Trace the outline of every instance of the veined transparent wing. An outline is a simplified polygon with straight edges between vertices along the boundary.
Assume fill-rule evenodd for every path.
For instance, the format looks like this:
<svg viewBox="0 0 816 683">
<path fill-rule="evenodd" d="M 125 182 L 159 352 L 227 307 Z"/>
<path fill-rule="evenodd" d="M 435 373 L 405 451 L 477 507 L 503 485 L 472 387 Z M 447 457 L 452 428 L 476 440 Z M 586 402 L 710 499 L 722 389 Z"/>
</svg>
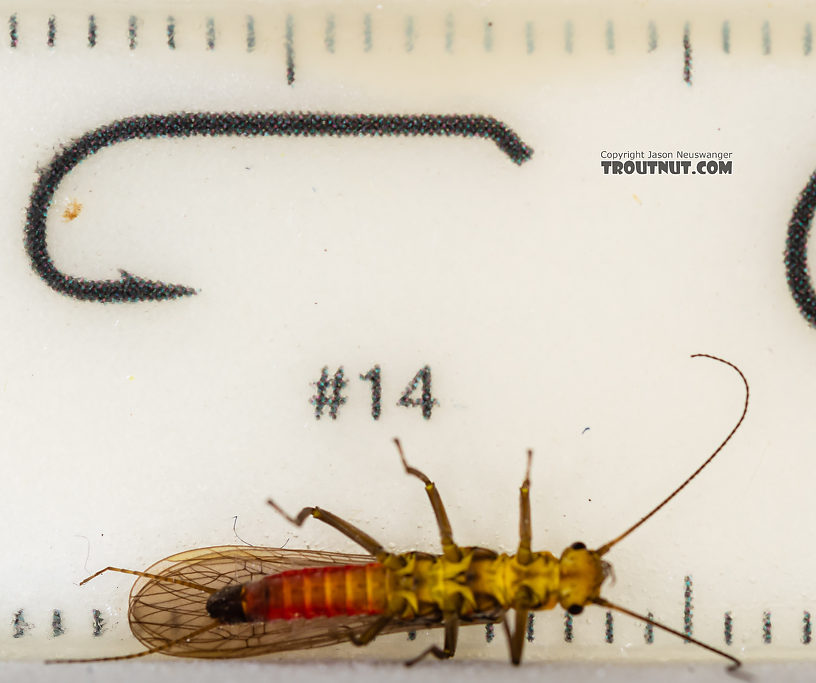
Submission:
<svg viewBox="0 0 816 683">
<path fill-rule="evenodd" d="M 350 631 L 360 634 L 377 619 L 377 615 L 342 616 L 235 624 L 218 624 L 211 629 L 199 632 L 213 621 L 205 609 L 210 592 L 182 585 L 142 577 L 137 580 L 131 591 L 129 614 L 130 627 L 135 637 L 149 648 L 161 648 L 161 653 L 174 656 L 204 658 L 232 658 L 256 656 L 269 653 L 318 647 L 348 641 Z M 375 560 L 371 556 L 320 551 L 282 549 L 245 546 L 216 546 L 187 551 L 170 556 L 149 567 L 146 572 L 168 578 L 178 579 L 217 590 L 229 585 L 247 582 L 288 570 L 334 565 L 365 564 Z M 394 621 L 382 632 L 388 633 L 440 626 L 437 621 Z"/>
</svg>

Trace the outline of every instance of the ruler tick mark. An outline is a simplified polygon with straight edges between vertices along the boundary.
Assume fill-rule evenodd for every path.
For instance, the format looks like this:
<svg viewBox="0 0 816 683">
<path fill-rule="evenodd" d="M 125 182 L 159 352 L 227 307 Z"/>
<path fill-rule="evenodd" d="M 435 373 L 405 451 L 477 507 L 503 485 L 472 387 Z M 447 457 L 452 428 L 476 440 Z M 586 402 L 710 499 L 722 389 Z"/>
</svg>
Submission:
<svg viewBox="0 0 816 683">
<path fill-rule="evenodd" d="M 251 14 L 246 17 L 246 42 L 247 52 L 251 52 L 254 51 L 256 44 L 256 38 L 254 18 Z"/>
<path fill-rule="evenodd" d="M 453 52 L 455 29 L 455 24 L 453 14 L 446 14 L 445 23 L 445 50 L 448 54 L 452 54 Z"/>
<path fill-rule="evenodd" d="M 23 609 L 19 609 L 14 614 L 12 625 L 14 630 L 13 635 L 14 638 L 20 638 L 26 635 L 26 633 L 32 626 L 26 622 Z"/>
<path fill-rule="evenodd" d="M 52 636 L 57 637 L 63 635 L 65 631 L 62 621 L 62 617 L 61 613 L 59 609 L 54 609 L 52 613 Z"/>
<path fill-rule="evenodd" d="M 130 15 L 128 22 L 128 46 L 130 50 L 135 50 L 137 43 L 138 21 L 137 17 L 134 15 Z"/>
<path fill-rule="evenodd" d="M 404 31 L 405 33 L 405 51 L 410 53 L 414 50 L 415 44 L 415 37 L 414 16 L 408 15 L 405 19 Z"/>
<path fill-rule="evenodd" d="M 335 36 L 336 24 L 334 14 L 329 14 L 326 20 L 324 43 L 327 51 L 331 54 L 335 54 Z"/>
<path fill-rule="evenodd" d="M 722 46 L 724 54 L 730 54 L 731 35 L 730 34 L 730 25 L 729 21 L 724 21 L 722 25 Z"/>
<path fill-rule="evenodd" d="M 48 19 L 47 26 L 47 45 L 49 48 L 53 48 L 55 44 L 56 34 L 56 20 L 55 15 L 51 15 Z"/>
<path fill-rule="evenodd" d="M 654 629 L 653 624 L 647 622 L 644 628 L 644 640 L 647 645 L 650 645 L 654 643 Z M 647 614 L 649 619 L 654 619 L 654 615 L 650 610 Z"/>
<path fill-rule="evenodd" d="M 102 618 L 100 610 L 96 609 L 92 609 L 92 633 L 93 637 L 100 637 L 103 633 L 105 629 L 105 620 Z"/>
<path fill-rule="evenodd" d="M 683 79 L 686 84 L 691 85 L 692 61 L 692 50 L 690 34 L 690 25 L 687 21 L 684 26 L 683 35 Z"/>
<path fill-rule="evenodd" d="M 287 84 L 291 87 L 294 83 L 295 78 L 294 55 L 294 21 L 293 17 L 290 13 L 286 18 L 285 35 L 286 70 Z"/>
<path fill-rule="evenodd" d="M 614 54 L 615 48 L 615 39 L 614 24 L 612 20 L 608 20 L 606 24 L 606 30 L 605 34 L 606 38 L 606 49 L 610 54 Z"/>
<path fill-rule="evenodd" d="M 807 22 L 804 27 L 803 40 L 803 54 L 806 56 L 810 55 L 812 50 L 812 27 L 810 22 Z"/>
<path fill-rule="evenodd" d="M 215 41 L 216 37 L 215 32 L 215 21 L 213 17 L 208 17 L 206 21 L 206 46 L 207 50 L 211 51 L 215 49 Z"/>
<path fill-rule="evenodd" d="M 168 48 L 172 50 L 176 50 L 176 25 L 175 20 L 173 16 L 168 16 L 167 19 L 166 31 Z"/>
<path fill-rule="evenodd" d="M 17 48 L 18 44 L 18 26 L 17 13 L 10 15 L 8 22 L 9 30 L 10 48 Z"/>
<path fill-rule="evenodd" d="M 364 14 L 363 25 L 363 30 L 364 52 L 370 52 L 372 48 L 372 22 L 371 13 Z"/>
<path fill-rule="evenodd" d="M 808 611 L 804 611 L 802 620 L 803 626 L 802 639 L 802 643 L 806 645 L 812 643 L 812 630 L 811 613 Z"/>
<path fill-rule="evenodd" d="M 568 611 L 564 611 L 564 641 L 568 643 L 572 643 L 574 638 L 574 628 L 573 617 Z"/>
<path fill-rule="evenodd" d="M 766 56 L 771 55 L 771 31 L 769 22 L 767 20 L 762 23 L 761 31 L 762 49 L 762 54 Z"/>
<path fill-rule="evenodd" d="M 604 637 L 606 643 L 611 644 L 614 642 L 614 620 L 612 612 L 608 611 L 607 610 L 605 618 L 605 633 Z"/>
<path fill-rule="evenodd" d="M 526 51 L 528 55 L 533 53 L 535 49 L 535 34 L 534 23 L 531 21 L 527 21 L 525 25 L 525 31 Z"/>
<path fill-rule="evenodd" d="M 771 644 L 772 640 L 772 634 L 771 611 L 764 611 L 763 613 L 762 636 L 764 644 Z"/>
<path fill-rule="evenodd" d="M 92 48 L 96 46 L 97 42 L 97 25 L 95 15 L 91 14 L 88 18 L 88 47 Z"/>
<path fill-rule="evenodd" d="M 650 21 L 648 25 L 648 52 L 652 52 L 656 50 L 658 45 L 658 34 L 656 25 L 654 21 Z"/>
<path fill-rule="evenodd" d="M 566 20 L 564 27 L 564 43 L 565 51 L 570 55 L 573 51 L 574 33 L 574 29 L 572 21 Z"/>
<path fill-rule="evenodd" d="M 494 626 L 491 622 L 485 625 L 485 640 L 487 643 L 491 643 L 495 637 L 495 633 Z"/>
<path fill-rule="evenodd" d="M 484 50 L 487 52 L 492 52 L 493 48 L 493 23 L 489 20 L 484 20 L 484 35 L 483 40 Z"/>
<path fill-rule="evenodd" d="M 728 610 L 724 615 L 724 641 L 726 645 L 731 645 L 733 641 L 733 620 L 732 613 Z"/>
<path fill-rule="evenodd" d="M 691 576 L 684 576 L 684 609 L 683 613 L 684 629 L 684 634 L 688 637 L 692 637 L 693 633 L 693 584 Z"/>
<path fill-rule="evenodd" d="M 526 630 L 526 638 L 527 642 L 532 643 L 535 639 L 534 629 L 535 617 L 535 613 L 531 611 L 528 615 Z"/>
</svg>

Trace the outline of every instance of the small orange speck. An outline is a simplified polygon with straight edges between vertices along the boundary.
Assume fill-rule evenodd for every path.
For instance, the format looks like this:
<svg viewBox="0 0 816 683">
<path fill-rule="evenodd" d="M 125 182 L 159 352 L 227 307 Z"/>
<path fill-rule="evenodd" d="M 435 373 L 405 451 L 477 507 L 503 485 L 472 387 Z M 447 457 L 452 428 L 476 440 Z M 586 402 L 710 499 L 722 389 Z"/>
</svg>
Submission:
<svg viewBox="0 0 816 683">
<path fill-rule="evenodd" d="M 62 215 L 64 221 L 69 222 L 77 218 L 80 213 L 82 209 L 82 205 L 77 199 L 72 199 L 67 205 Z"/>
<path fill-rule="evenodd" d="M 635 194 L 632 195 L 632 196 L 635 201 L 636 201 L 638 205 L 642 205 L 642 202 L 639 197 Z"/>
</svg>

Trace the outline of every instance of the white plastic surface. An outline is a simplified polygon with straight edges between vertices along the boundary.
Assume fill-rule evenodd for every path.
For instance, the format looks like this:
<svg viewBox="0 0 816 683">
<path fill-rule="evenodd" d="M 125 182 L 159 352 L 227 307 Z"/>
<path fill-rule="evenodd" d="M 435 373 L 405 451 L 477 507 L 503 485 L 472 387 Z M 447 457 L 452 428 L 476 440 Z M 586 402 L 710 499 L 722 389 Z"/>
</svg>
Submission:
<svg viewBox="0 0 816 683">
<path fill-rule="evenodd" d="M 0 7 L 0 25 L 16 12 L 19 44 L 0 34 L 0 83 L 5 94 L 0 130 L 0 307 L 1 543 L 0 656 L 10 659 L 110 655 L 139 650 L 127 627 L 128 578 L 109 576 L 79 588 L 80 579 L 108 564 L 138 569 L 185 548 L 238 542 L 234 530 L 250 544 L 358 551 L 347 539 L 315 522 L 295 530 L 264 504 L 270 495 L 291 512 L 317 503 L 359 525 L 391 548 L 436 550 L 439 538 L 421 485 L 403 472 L 390 438 L 400 436 L 410 461 L 439 484 L 459 543 L 513 551 L 517 542 L 517 500 L 527 448 L 533 448 L 534 545 L 557 552 L 577 539 L 597 548 L 647 512 L 707 457 L 731 429 L 742 411 L 743 385 L 732 369 L 689 354 L 710 352 L 740 365 L 752 387 L 747 422 L 707 472 L 664 511 L 610 553 L 618 581 L 604 592 L 610 599 L 683 628 L 684 576 L 692 576 L 694 636 L 723 647 L 723 614 L 733 616 L 732 653 L 747 660 L 808 658 L 801 619 L 814 605 L 812 510 L 816 333 L 799 314 L 786 285 L 783 252 L 793 206 L 816 165 L 814 54 L 806 54 L 807 7 L 793 3 L 716 3 L 540 4 L 316 3 L 124 3 L 87 5 L 77 1 Z M 477 114 L 499 118 L 535 150 L 530 161 L 516 166 L 488 140 L 456 138 L 203 138 L 123 142 L 81 163 L 58 188 L 48 224 L 49 248 L 60 269 L 92 279 L 118 278 L 120 267 L 144 277 L 196 286 L 197 295 L 177 301 L 117 304 L 78 301 L 54 292 L 33 272 L 22 244 L 26 210 L 37 170 L 73 138 L 122 117 L 183 111 L 325 111 L 338 113 Z M 645 646 L 642 625 L 617 616 L 614 645 L 604 643 L 604 614 L 599 608 L 575 619 L 575 642 L 563 642 L 563 612 L 538 615 L 528 659 L 699 660 L 710 656 L 661 634 Z M 603 175 L 601 152 L 625 150 L 710 151 L 732 154 L 731 175 Z M 343 646 L 320 654 L 327 657 L 405 659 L 442 635 L 388 638 L 362 651 Z M 349 380 L 337 418 L 316 420 L 312 397 L 323 366 Z M 432 368 L 432 418 L 396 403 L 417 370 Z M 462 659 L 507 658 L 501 634 L 488 648 L 477 628 L 459 643 Z M 372 420 L 370 383 L 358 378 L 376 364 L 382 371 L 382 415 Z M 691 83 L 684 81 L 684 29 L 689 24 Z M 91 609 L 99 609 L 107 630 L 92 638 Z M 90 13 L 99 27 L 96 47 L 86 45 Z M 772 613 L 772 643 L 763 643 L 763 612 Z M 173 15 L 177 48 L 167 48 L 167 16 Z M 294 82 L 287 84 L 287 39 L 293 47 Z M 247 16 L 253 17 L 256 47 L 246 50 Z M 53 636 L 52 610 L 61 611 L 65 633 Z M 73 221 L 61 216 L 73 201 L 83 206 Z M 54 47 L 46 45 L 50 15 L 56 17 Z M 135 17 L 135 48 L 129 49 L 129 17 Z M 215 49 L 206 49 L 210 17 Z"/>
</svg>

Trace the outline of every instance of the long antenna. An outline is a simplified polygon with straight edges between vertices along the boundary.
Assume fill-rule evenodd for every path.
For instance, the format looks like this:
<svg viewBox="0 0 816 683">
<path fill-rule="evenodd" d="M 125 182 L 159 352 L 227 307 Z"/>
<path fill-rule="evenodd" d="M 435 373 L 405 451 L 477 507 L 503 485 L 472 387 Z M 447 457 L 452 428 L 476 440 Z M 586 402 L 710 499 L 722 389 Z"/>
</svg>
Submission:
<svg viewBox="0 0 816 683">
<path fill-rule="evenodd" d="M 606 608 L 614 610 L 643 621 L 689 642 L 699 646 L 711 652 L 724 657 L 732 661 L 732 665 L 728 667 L 728 671 L 733 671 L 741 666 L 741 661 L 726 652 L 713 647 L 693 638 L 686 634 L 680 632 L 662 624 L 647 616 L 639 614 L 628 609 L 612 603 L 602 598 L 598 597 L 593 600 L 593 603 Z"/>
<path fill-rule="evenodd" d="M 176 584 L 211 594 L 217 593 L 218 589 L 211 587 L 180 579 L 160 575 L 146 572 L 127 569 L 117 567 L 109 566 L 80 581 L 79 586 L 83 585 L 104 573 L 109 571 L 123 573 L 145 578 L 160 582 Z"/>
<path fill-rule="evenodd" d="M 739 374 L 745 386 L 745 399 L 743 411 L 738 421 L 728 435 L 714 452 L 678 487 L 665 499 L 640 520 L 617 537 L 597 549 L 596 553 L 600 556 L 605 554 L 616 544 L 622 540 L 643 524 L 668 503 L 696 477 L 720 452 L 740 427 L 747 413 L 750 392 L 748 382 L 741 370 L 731 362 L 709 354 L 692 354 L 692 358 L 701 357 L 715 360 L 731 367 Z"/>
</svg>

